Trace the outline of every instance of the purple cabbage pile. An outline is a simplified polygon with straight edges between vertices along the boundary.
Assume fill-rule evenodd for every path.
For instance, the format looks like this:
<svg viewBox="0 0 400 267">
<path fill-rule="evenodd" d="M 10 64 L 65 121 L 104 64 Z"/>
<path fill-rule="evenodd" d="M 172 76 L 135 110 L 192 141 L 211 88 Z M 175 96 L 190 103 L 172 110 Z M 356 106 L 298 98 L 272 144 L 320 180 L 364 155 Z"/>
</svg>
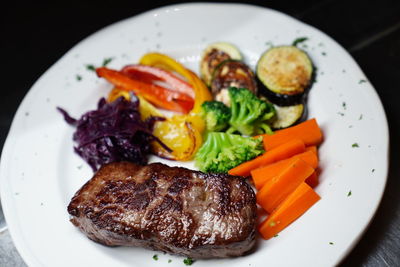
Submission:
<svg viewBox="0 0 400 267">
<path fill-rule="evenodd" d="M 104 98 L 100 99 L 97 110 L 90 111 L 86 113 L 78 120 L 74 119 L 63 109 L 57 108 L 63 115 L 67 123 L 76 127 L 73 139 L 77 144 L 74 148 L 75 152 L 81 156 L 92 168 L 94 172 L 100 167 L 105 164 L 118 161 L 129 161 L 143 165 L 147 164 L 148 159 L 147 156 L 151 150 L 150 142 L 155 141 L 161 142 L 152 134 L 152 126 L 154 123 L 154 118 L 148 121 L 142 121 L 139 111 L 139 100 L 134 97 L 132 102 L 121 97 L 108 104 Z"/>
</svg>

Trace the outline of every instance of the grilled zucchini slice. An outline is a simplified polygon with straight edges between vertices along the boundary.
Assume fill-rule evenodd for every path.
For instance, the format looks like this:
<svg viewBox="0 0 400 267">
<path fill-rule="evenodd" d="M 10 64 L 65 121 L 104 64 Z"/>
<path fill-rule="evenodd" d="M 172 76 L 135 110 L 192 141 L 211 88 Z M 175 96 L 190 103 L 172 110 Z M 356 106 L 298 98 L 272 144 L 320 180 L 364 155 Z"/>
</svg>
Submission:
<svg viewBox="0 0 400 267">
<path fill-rule="evenodd" d="M 210 45 L 203 51 L 202 57 L 200 63 L 200 71 L 201 77 L 206 84 L 210 86 L 212 75 L 217 66 L 224 61 L 229 59 L 236 60 L 242 60 L 242 56 L 238 48 L 230 43 L 222 42 L 218 42 Z"/>
<path fill-rule="evenodd" d="M 303 96 L 311 85 L 313 80 L 313 65 L 311 60 L 304 51 L 294 46 L 278 46 L 267 50 L 260 58 L 257 64 L 256 70 L 256 74 L 260 87 L 260 91 L 264 94 L 274 103 L 284 106 L 288 106 L 301 103 Z"/>
<path fill-rule="evenodd" d="M 302 104 L 298 104 L 290 106 L 279 106 L 274 104 L 275 112 L 276 110 L 276 115 L 275 120 L 271 123 L 271 127 L 275 130 L 286 128 L 294 125 L 303 120 L 306 116 L 306 107 L 305 105 L 301 103 Z"/>
<path fill-rule="evenodd" d="M 227 89 L 231 87 L 245 88 L 257 95 L 258 91 L 254 73 L 246 64 L 240 61 L 234 60 L 227 60 L 218 65 L 214 72 L 210 87 L 215 100 L 224 102 L 227 106 L 230 103 L 225 103 L 224 99 L 227 94 Z"/>
</svg>

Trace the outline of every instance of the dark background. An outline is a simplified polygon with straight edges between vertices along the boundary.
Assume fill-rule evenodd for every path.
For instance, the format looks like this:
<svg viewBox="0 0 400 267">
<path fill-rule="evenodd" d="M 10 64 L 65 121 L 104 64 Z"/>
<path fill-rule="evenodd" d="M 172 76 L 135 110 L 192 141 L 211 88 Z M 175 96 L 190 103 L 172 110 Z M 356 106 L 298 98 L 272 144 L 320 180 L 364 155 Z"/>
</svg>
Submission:
<svg viewBox="0 0 400 267">
<path fill-rule="evenodd" d="M 275 0 L 273 1 L 246 1 L 254 4 L 271 8 L 284 12 L 318 28 L 334 38 L 354 57 L 376 89 L 383 103 L 389 123 L 391 136 L 390 169 L 387 186 L 381 205 L 371 225 L 359 243 L 341 265 L 346 266 L 400 266 L 400 208 L 399 155 L 400 103 L 399 99 L 400 59 L 400 0 L 365 1 L 333 0 L 301 0 L 295 1 Z M 0 25 L 1 39 L 0 43 L 1 49 L 0 128 L 0 149 L 2 147 L 15 112 L 24 95 L 38 78 L 66 52 L 78 42 L 92 33 L 109 24 L 153 8 L 183 1 L 142 1 L 138 3 L 131 1 L 84 2 L 56 1 L 48 3 L 33 1 L 27 3 L 16 1 L 1 6 Z M 313 257 L 312 250 L 309 257 Z"/>
</svg>

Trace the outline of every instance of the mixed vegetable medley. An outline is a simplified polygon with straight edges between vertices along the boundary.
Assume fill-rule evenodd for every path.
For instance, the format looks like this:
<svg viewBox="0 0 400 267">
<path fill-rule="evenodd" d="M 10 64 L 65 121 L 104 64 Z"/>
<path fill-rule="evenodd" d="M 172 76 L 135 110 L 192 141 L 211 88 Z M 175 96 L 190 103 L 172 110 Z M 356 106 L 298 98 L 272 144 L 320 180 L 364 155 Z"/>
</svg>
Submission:
<svg viewBox="0 0 400 267">
<path fill-rule="evenodd" d="M 322 141 L 322 133 L 315 119 L 305 120 L 307 112 L 306 98 L 314 80 L 314 67 L 309 55 L 295 46 L 279 46 L 270 48 L 261 55 L 254 72 L 243 60 L 240 50 L 232 44 L 221 42 L 210 45 L 204 49 L 200 64 L 200 77 L 169 56 L 158 53 L 146 53 L 137 64 L 126 65 L 120 70 L 114 70 L 104 66 L 96 69 L 96 74 L 114 86 L 106 98 L 101 99 L 96 110 L 87 112 L 79 120 L 73 119 L 64 109 L 59 109 L 68 123 L 76 127 L 74 136 L 75 150 L 94 170 L 109 162 L 126 160 L 146 165 L 149 153 L 171 160 L 184 161 L 194 160 L 197 168 L 204 172 L 225 173 L 238 176 L 249 177 L 257 191 L 257 202 L 269 215 L 259 226 L 260 233 L 266 239 L 273 237 L 300 216 L 321 198 L 313 189 L 318 183 L 318 146 Z M 168 116 L 163 110 L 171 111 Z"/>
</svg>

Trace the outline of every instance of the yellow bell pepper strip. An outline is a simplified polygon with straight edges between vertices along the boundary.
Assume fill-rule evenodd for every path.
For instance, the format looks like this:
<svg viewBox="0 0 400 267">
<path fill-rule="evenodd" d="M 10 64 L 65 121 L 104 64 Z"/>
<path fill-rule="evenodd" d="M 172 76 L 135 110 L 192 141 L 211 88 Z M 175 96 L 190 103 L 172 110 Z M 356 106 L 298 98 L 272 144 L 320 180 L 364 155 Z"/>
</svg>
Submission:
<svg viewBox="0 0 400 267">
<path fill-rule="evenodd" d="M 148 53 L 141 58 L 139 63 L 144 65 L 148 65 L 161 68 L 166 70 L 173 71 L 184 77 L 192 86 L 194 90 L 195 97 L 193 109 L 190 112 L 186 117 L 188 121 L 192 123 L 194 127 L 202 133 L 204 129 L 205 125 L 203 120 L 200 115 L 201 106 L 204 101 L 208 101 L 212 100 L 212 96 L 210 92 L 206 86 L 198 77 L 198 76 L 191 71 L 187 69 L 181 64 L 172 58 L 166 55 L 158 53 Z"/>
<path fill-rule="evenodd" d="M 202 138 L 201 134 L 198 130 L 193 127 L 191 123 L 184 120 L 172 119 L 167 119 L 166 121 L 162 121 L 156 122 L 154 126 L 153 133 L 165 145 L 173 151 L 171 152 L 167 151 L 166 149 L 156 142 L 153 142 L 152 145 L 153 152 L 157 155 L 164 158 L 172 160 L 184 161 L 191 160 L 193 156 L 200 146 L 199 142 L 201 142 Z"/>
<path fill-rule="evenodd" d="M 185 115 L 176 115 L 171 118 L 167 118 L 163 121 L 158 121 L 154 123 L 153 135 L 157 137 L 162 143 L 172 150 L 172 152 L 168 150 L 157 142 L 153 142 L 151 145 L 154 153 L 161 157 L 173 160 L 185 161 L 190 160 L 201 144 L 201 133 L 193 127 L 191 123 L 187 122 Z M 139 99 L 139 110 L 142 120 L 145 120 L 151 117 L 164 117 L 162 113 L 157 108 L 140 96 L 136 95 Z M 111 102 L 122 96 L 128 100 L 131 98 L 130 93 L 119 88 L 115 87 L 109 94 L 107 100 Z"/>
<path fill-rule="evenodd" d="M 145 65 L 156 67 L 166 70 L 175 72 L 184 77 L 193 88 L 195 97 L 193 109 L 186 115 L 176 115 L 164 121 L 156 123 L 153 134 L 174 151 L 171 153 L 167 153 L 160 148 L 161 147 L 154 143 L 153 150 L 159 155 L 166 158 L 185 161 L 184 160 L 191 160 L 202 144 L 202 132 L 204 131 L 205 125 L 204 120 L 200 117 L 201 106 L 204 101 L 213 100 L 210 92 L 203 82 L 195 74 L 173 59 L 165 55 L 158 53 L 148 53 L 141 58 L 139 63 Z"/>
<path fill-rule="evenodd" d="M 132 79 L 129 77 L 117 71 L 103 67 L 96 69 L 97 76 L 104 78 L 117 87 L 126 91 L 134 91 L 137 95 L 141 95 L 150 102 L 159 107 L 165 109 L 182 113 L 188 113 L 193 107 L 193 99 L 189 96 L 185 94 L 167 89 L 163 87 L 153 84 L 147 83 L 137 80 Z"/>
<path fill-rule="evenodd" d="M 186 78 L 189 84 L 193 86 L 195 98 L 195 103 L 192 112 L 195 113 L 200 113 L 201 105 L 204 101 L 208 101 L 212 100 L 212 96 L 210 92 L 204 83 L 191 71 L 187 69 L 181 64 L 172 58 L 163 54 L 157 53 L 148 53 L 143 56 L 140 60 L 140 64 L 152 66 L 171 71 L 175 72 Z"/>
</svg>

